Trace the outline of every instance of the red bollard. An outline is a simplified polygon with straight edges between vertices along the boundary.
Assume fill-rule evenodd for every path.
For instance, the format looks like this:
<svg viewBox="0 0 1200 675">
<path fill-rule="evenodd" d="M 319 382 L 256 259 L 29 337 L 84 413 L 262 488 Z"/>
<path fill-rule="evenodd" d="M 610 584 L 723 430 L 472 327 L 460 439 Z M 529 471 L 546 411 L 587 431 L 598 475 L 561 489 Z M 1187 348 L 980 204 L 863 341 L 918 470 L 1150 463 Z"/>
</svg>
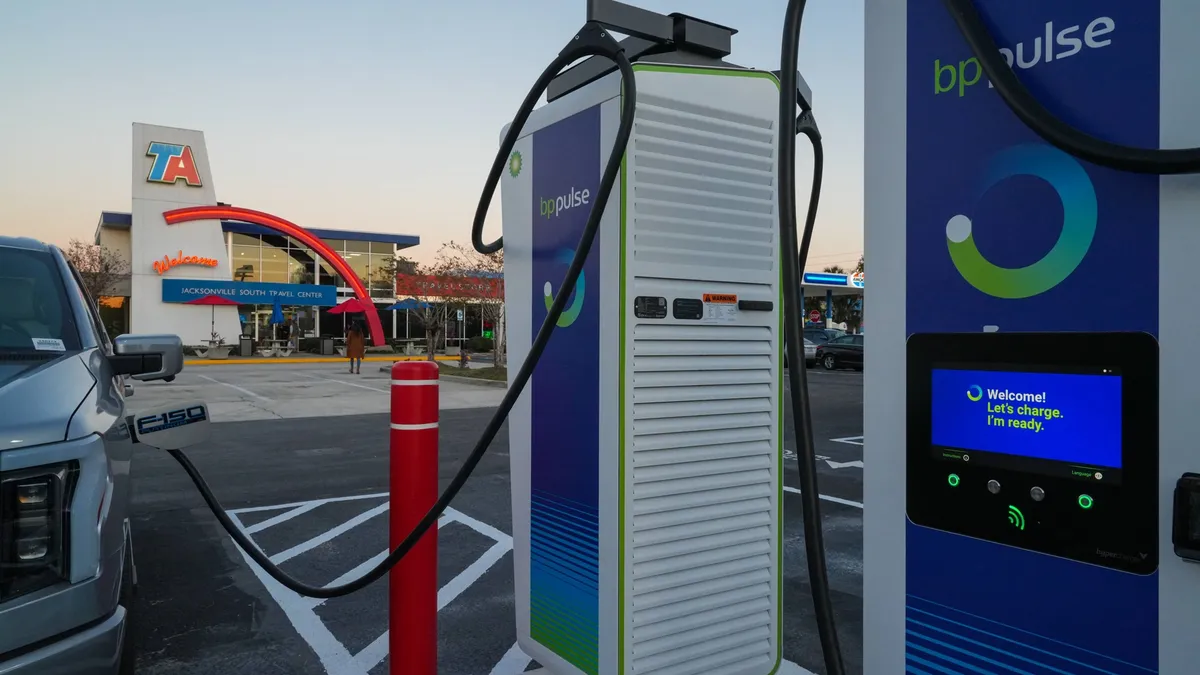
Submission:
<svg viewBox="0 0 1200 675">
<path fill-rule="evenodd" d="M 394 550 L 435 503 L 438 495 L 438 366 L 428 361 L 395 362 L 391 372 L 390 488 L 390 547 Z M 437 675 L 437 527 L 436 522 L 389 575 L 389 648 L 391 673 L 409 675 Z"/>
</svg>

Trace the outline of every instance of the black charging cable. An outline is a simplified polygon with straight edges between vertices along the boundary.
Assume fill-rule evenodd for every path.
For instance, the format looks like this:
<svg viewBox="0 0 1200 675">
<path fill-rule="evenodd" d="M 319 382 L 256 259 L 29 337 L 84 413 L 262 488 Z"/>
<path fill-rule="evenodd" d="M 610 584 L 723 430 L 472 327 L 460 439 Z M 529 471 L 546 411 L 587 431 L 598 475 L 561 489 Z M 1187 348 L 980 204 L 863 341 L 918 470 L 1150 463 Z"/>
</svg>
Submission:
<svg viewBox="0 0 1200 675">
<path fill-rule="evenodd" d="M 803 343 L 803 309 L 800 294 L 803 270 L 806 264 L 818 209 L 823 177 L 823 143 L 808 101 L 800 101 L 797 72 L 799 44 L 805 0 L 789 0 L 786 10 L 781 48 L 778 155 L 778 197 L 783 265 L 785 340 L 789 359 L 788 378 L 793 425 L 798 445 L 797 457 L 801 491 L 805 545 L 811 592 L 823 657 L 828 675 L 842 675 L 845 671 L 837 633 L 828 578 L 822 527 L 813 426 Z M 802 235 L 798 237 L 795 163 L 797 134 L 804 134 L 813 146 L 814 160 L 811 192 Z M 796 117 L 797 106 L 803 109 Z"/>
<path fill-rule="evenodd" d="M 1000 97 L 1019 119 L 1048 143 L 1074 156 L 1097 165 L 1133 173 L 1158 175 L 1200 173 L 1200 148 L 1172 149 L 1155 149 L 1126 146 L 1094 137 L 1066 123 L 1051 113 L 1025 87 L 999 52 L 999 48 L 989 32 L 972 0 L 944 0 L 945 5 L 971 50 Z"/>
<path fill-rule="evenodd" d="M 490 253 L 501 249 L 502 239 L 486 246 L 481 240 L 483 222 L 501 174 L 526 121 L 552 79 L 573 62 L 589 56 L 603 56 L 615 62 L 620 72 L 623 87 L 621 117 L 615 141 L 602 174 L 597 194 L 574 256 L 565 277 L 527 354 L 505 395 L 470 454 L 436 502 L 408 535 L 384 560 L 359 578 L 339 586 L 322 587 L 307 585 L 287 575 L 239 529 L 220 504 L 197 469 L 182 450 L 168 451 L 182 466 L 219 522 L 239 546 L 274 579 L 290 590 L 307 597 L 330 598 L 348 595 L 380 579 L 405 556 L 438 519 L 463 487 L 489 447 L 530 378 L 575 287 L 595 238 L 609 197 L 618 177 L 633 126 L 636 103 L 636 83 L 632 66 L 621 45 L 599 24 L 588 22 L 540 76 L 524 100 L 498 151 L 478 206 L 472 233 L 473 244 L 479 252 Z"/>
</svg>

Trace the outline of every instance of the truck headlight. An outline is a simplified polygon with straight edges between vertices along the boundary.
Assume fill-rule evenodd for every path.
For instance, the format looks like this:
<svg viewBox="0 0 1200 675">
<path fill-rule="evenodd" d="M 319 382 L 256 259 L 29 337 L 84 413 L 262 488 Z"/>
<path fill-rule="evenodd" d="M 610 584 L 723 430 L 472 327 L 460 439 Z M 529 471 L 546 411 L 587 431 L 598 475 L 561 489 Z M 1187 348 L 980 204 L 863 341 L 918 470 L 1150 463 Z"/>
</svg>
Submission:
<svg viewBox="0 0 1200 675">
<path fill-rule="evenodd" d="M 0 473 L 0 602 L 55 584 L 67 578 L 69 555 L 69 506 L 78 470 L 77 463 L 71 462 Z"/>
</svg>

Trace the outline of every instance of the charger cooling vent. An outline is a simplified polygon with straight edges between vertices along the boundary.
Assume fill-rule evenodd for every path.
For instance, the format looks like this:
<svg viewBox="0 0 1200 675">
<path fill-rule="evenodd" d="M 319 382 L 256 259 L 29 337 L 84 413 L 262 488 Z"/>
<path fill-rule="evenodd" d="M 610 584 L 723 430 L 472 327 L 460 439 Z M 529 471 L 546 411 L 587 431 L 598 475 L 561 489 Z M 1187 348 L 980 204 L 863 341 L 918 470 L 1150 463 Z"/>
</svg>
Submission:
<svg viewBox="0 0 1200 675">
<path fill-rule="evenodd" d="M 773 121 L 639 92 L 631 156 L 632 214 L 636 221 L 633 259 L 642 262 L 676 264 L 773 273 L 777 269 L 774 243 L 777 236 Z"/>
<path fill-rule="evenodd" d="M 641 296 L 666 300 L 667 316 L 655 318 L 626 314 L 625 336 L 626 634 L 627 671 L 639 675 L 760 675 L 771 670 L 778 653 L 779 449 L 780 372 L 779 263 L 775 178 L 774 117 L 756 117 L 639 90 L 634 132 L 626 159 L 626 304 Z M 769 311 L 736 311 L 732 319 L 676 315 L 674 301 L 697 304 L 707 294 L 736 294 L 737 298 L 775 304 Z"/>
</svg>

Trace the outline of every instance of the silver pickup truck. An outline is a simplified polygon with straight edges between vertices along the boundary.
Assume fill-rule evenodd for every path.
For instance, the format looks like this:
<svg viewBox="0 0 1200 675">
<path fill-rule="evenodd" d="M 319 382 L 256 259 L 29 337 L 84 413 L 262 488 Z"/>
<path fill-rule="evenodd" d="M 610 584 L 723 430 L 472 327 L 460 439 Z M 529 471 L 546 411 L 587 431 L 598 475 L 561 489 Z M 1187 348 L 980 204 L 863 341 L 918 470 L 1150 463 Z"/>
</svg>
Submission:
<svg viewBox="0 0 1200 675">
<path fill-rule="evenodd" d="M 173 335 L 120 336 L 110 340 L 80 277 L 58 248 L 29 239 L 0 237 L 0 675 L 133 673 L 133 655 L 128 647 L 130 595 L 136 582 L 129 524 L 133 435 L 126 420 L 127 380 L 171 380 L 183 367 L 181 339 Z"/>
</svg>

